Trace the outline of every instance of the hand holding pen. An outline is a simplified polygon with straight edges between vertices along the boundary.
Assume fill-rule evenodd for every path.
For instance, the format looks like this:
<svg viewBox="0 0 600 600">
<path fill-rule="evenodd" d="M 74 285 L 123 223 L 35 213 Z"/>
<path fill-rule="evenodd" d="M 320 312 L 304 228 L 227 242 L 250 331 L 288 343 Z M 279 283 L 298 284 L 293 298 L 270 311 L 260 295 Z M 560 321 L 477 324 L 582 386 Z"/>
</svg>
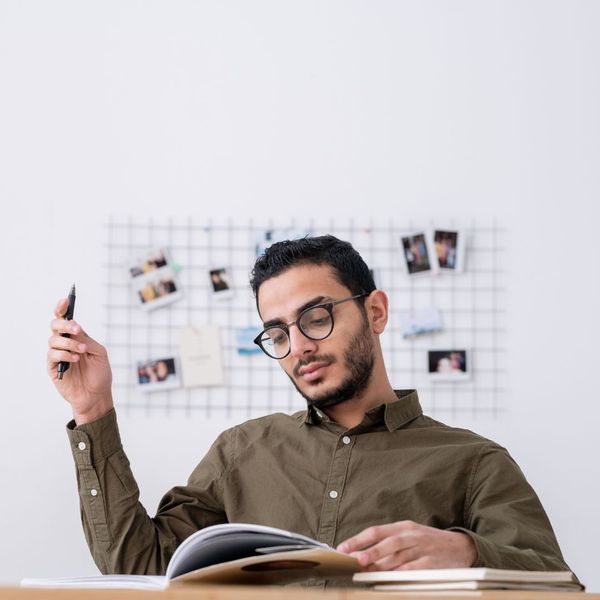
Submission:
<svg viewBox="0 0 600 600">
<path fill-rule="evenodd" d="M 54 312 L 55 317 L 50 323 L 52 334 L 48 341 L 47 366 L 48 373 L 59 393 L 71 404 L 73 415 L 77 425 L 95 420 L 106 414 L 113 406 L 111 387 L 112 375 L 107 353 L 104 347 L 85 333 L 81 326 L 71 318 L 74 301 L 64 298 L 58 302 Z M 69 305 L 72 311 L 69 316 Z M 62 362 L 67 364 L 61 367 Z"/>
</svg>

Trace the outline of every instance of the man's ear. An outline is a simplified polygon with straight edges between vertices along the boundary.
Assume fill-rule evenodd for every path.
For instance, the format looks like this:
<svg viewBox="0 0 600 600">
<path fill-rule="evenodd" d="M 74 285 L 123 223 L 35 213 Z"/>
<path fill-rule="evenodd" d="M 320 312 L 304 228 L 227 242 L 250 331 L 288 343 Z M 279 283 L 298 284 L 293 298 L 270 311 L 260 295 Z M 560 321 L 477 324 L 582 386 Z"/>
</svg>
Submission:
<svg viewBox="0 0 600 600">
<path fill-rule="evenodd" d="M 385 329 L 388 319 L 388 296 L 381 290 L 376 289 L 370 294 L 365 303 L 369 314 L 373 332 L 380 335 Z"/>
</svg>

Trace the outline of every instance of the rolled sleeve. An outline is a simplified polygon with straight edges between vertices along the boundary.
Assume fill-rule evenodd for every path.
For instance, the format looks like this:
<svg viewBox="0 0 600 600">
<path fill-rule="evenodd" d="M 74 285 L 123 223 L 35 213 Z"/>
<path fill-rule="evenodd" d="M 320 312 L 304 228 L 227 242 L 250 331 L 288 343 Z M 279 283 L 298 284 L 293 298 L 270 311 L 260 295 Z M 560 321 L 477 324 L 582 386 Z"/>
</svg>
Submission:
<svg viewBox="0 0 600 600">
<path fill-rule="evenodd" d="M 515 462 L 504 448 L 490 443 L 481 448 L 474 462 L 467 488 L 464 519 L 466 527 L 453 527 L 448 529 L 462 532 L 470 536 L 476 546 L 477 558 L 473 566 L 506 569 L 537 570 L 570 570 L 563 558 L 557 541 L 546 513 L 538 497 Z"/>
<path fill-rule="evenodd" d="M 224 461 L 229 452 L 226 448 L 228 436 L 223 434 L 213 445 L 213 449 L 197 467 L 193 480 L 186 486 L 172 488 L 162 499 L 155 517 L 151 518 L 139 501 L 139 489 L 122 446 L 115 411 L 93 422 L 79 426 L 71 421 L 66 427 L 76 467 L 82 523 L 87 542 L 95 562 L 102 573 L 163 574 L 176 547 L 187 537 L 197 530 L 212 524 L 226 521 L 219 481 L 226 467 Z"/>
</svg>

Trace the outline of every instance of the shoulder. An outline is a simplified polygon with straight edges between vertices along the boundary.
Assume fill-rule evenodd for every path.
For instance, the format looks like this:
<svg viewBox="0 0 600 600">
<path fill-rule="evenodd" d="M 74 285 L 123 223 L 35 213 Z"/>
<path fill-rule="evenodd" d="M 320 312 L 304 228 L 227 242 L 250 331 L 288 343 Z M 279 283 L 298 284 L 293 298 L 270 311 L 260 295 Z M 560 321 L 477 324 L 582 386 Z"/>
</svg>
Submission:
<svg viewBox="0 0 600 600">
<path fill-rule="evenodd" d="M 476 454 L 495 451 L 499 452 L 506 453 L 506 449 L 494 441 L 466 428 L 462 428 L 449 425 L 425 415 L 421 415 L 412 421 L 404 430 L 409 431 L 414 435 L 420 437 L 424 442 L 449 447 L 468 447 Z"/>
<path fill-rule="evenodd" d="M 261 439 L 274 437 L 279 438 L 292 434 L 298 431 L 305 418 L 306 411 L 300 411 L 293 414 L 280 413 L 276 413 L 248 420 L 229 429 L 223 433 L 229 437 L 234 437 L 239 441 L 244 441 L 247 443 Z"/>
</svg>

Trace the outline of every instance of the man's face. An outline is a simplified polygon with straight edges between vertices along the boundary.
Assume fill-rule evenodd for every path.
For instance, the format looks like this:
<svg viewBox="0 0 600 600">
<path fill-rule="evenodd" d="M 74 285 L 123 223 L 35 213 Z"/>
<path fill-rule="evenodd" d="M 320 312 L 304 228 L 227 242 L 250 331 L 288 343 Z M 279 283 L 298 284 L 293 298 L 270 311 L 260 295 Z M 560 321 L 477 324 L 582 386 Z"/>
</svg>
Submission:
<svg viewBox="0 0 600 600">
<path fill-rule="evenodd" d="M 318 341 L 310 340 L 300 332 L 296 324 L 289 327 L 291 351 L 287 357 L 278 361 L 300 394 L 311 404 L 322 408 L 335 405 L 360 395 L 368 386 L 374 363 L 373 337 L 365 314 L 353 300 L 333 307 L 334 329 L 328 338 Z M 342 299 L 353 294 L 333 276 L 332 268 L 325 265 L 304 265 L 292 268 L 278 276 L 267 280 L 260 286 L 258 296 L 259 311 L 264 324 L 292 323 L 306 307 Z"/>
</svg>

